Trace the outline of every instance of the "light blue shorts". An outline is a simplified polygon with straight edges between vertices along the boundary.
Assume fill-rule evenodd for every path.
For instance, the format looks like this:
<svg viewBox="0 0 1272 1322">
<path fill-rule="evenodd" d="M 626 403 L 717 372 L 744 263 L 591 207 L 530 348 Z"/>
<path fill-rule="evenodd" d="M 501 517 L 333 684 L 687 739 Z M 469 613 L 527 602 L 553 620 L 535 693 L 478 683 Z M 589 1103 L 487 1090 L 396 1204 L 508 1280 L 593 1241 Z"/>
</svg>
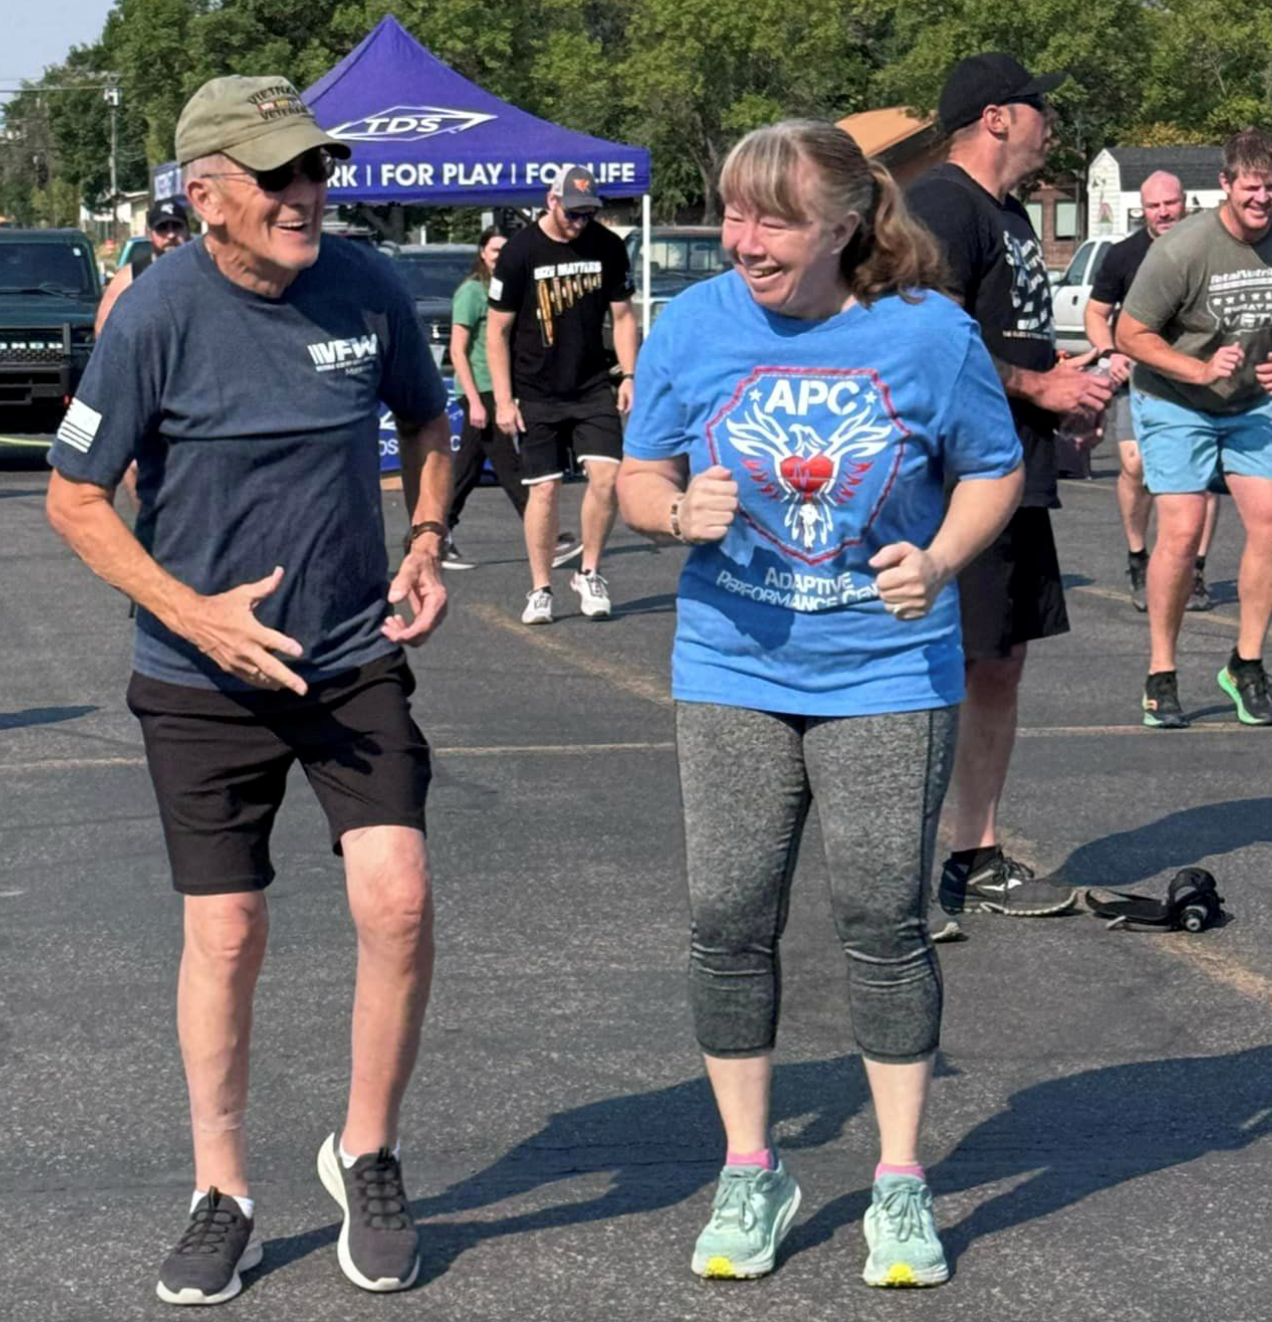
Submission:
<svg viewBox="0 0 1272 1322">
<path fill-rule="evenodd" d="M 1145 485 L 1153 495 L 1205 492 L 1219 472 L 1272 479 L 1272 396 L 1241 413 L 1219 414 L 1195 410 L 1134 390 L 1131 394 L 1133 420 L 1143 462 Z"/>
</svg>

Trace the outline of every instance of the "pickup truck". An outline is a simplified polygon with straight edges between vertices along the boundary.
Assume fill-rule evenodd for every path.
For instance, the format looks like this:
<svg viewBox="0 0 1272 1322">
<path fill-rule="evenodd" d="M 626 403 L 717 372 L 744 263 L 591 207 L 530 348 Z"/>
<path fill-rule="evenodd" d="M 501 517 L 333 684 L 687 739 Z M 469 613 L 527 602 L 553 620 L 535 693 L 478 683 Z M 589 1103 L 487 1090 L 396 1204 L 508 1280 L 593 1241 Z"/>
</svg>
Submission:
<svg viewBox="0 0 1272 1322">
<path fill-rule="evenodd" d="M 1091 238 L 1083 242 L 1076 251 L 1066 271 L 1054 281 L 1052 291 L 1053 313 L 1057 338 L 1062 341 L 1082 340 L 1085 345 L 1084 314 L 1098 270 L 1111 247 L 1129 236 L 1122 234 Z"/>
<path fill-rule="evenodd" d="M 79 230 L 25 230 L 0 226 L 0 415 L 25 430 L 47 424 L 52 427 L 72 396 L 92 351 L 94 318 L 101 291 L 91 243 Z"/>
</svg>

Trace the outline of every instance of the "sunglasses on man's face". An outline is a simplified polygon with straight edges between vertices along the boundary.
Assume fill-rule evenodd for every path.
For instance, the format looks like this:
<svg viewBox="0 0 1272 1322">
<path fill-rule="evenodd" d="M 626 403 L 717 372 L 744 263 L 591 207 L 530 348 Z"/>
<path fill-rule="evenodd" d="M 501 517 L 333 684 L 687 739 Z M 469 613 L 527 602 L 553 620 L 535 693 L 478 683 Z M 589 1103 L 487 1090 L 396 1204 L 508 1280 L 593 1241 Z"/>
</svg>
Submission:
<svg viewBox="0 0 1272 1322">
<path fill-rule="evenodd" d="M 154 227 L 154 233 L 160 236 L 166 236 L 186 233 L 186 227 L 183 223 L 176 221 L 169 221 Z"/>
<path fill-rule="evenodd" d="M 1002 104 L 1015 104 L 1027 106 L 1042 114 L 1047 114 L 1051 107 L 1044 96 L 1038 94 L 1011 98 Z"/>
<path fill-rule="evenodd" d="M 593 208 L 572 210 L 562 207 L 563 213 L 567 220 L 577 223 L 585 222 L 590 220 L 594 214 Z"/>
<path fill-rule="evenodd" d="M 262 191 L 269 193 L 280 193 L 286 190 L 298 175 L 313 183 L 329 182 L 334 172 L 335 164 L 334 158 L 324 148 L 314 148 L 278 167 L 263 171 L 245 169 L 237 171 L 211 172 L 203 177 L 250 177 Z"/>
</svg>

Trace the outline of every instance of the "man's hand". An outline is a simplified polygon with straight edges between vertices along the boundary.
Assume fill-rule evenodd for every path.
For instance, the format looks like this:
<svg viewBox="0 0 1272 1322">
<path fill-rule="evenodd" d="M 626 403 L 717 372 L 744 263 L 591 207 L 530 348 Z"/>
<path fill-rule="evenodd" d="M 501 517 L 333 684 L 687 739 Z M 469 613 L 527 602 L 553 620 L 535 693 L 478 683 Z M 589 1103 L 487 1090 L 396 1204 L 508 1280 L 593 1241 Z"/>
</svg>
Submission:
<svg viewBox="0 0 1272 1322">
<path fill-rule="evenodd" d="M 1084 367 L 1096 357 L 1094 352 L 1061 361 L 1049 371 L 1040 375 L 1041 388 L 1033 397 L 1034 402 L 1044 409 L 1059 414 L 1065 414 L 1084 408 L 1093 413 L 1102 412 L 1112 397 L 1113 385 L 1108 377 L 1085 371 Z"/>
<path fill-rule="evenodd" d="M 1108 368 L 1111 381 L 1115 387 L 1120 387 L 1129 379 L 1133 365 L 1133 360 L 1123 354 L 1113 353 L 1108 360 Z"/>
<path fill-rule="evenodd" d="M 515 401 L 497 402 L 496 409 L 496 424 L 499 430 L 509 436 L 514 438 L 518 435 L 525 432 L 526 428 L 521 412 Z"/>
<path fill-rule="evenodd" d="M 1204 363 L 1200 384 L 1208 385 L 1221 380 L 1227 380 L 1240 370 L 1245 360 L 1245 349 L 1239 345 L 1227 345 L 1218 349 L 1212 357 Z M 1256 368 L 1256 376 L 1260 369 Z"/>
<path fill-rule="evenodd" d="M 391 613 L 382 626 L 382 634 L 395 643 L 418 646 L 427 641 L 428 637 L 442 622 L 447 608 L 447 590 L 443 583 L 436 553 L 416 546 L 404 559 L 389 588 L 388 601 L 391 608 L 407 601 L 412 613 L 410 624 L 396 613 Z"/>
<path fill-rule="evenodd" d="M 626 377 L 620 381 L 617 393 L 617 407 L 619 412 L 624 415 L 629 414 L 632 408 L 634 395 L 634 383 L 631 377 Z"/>
<path fill-rule="evenodd" d="M 266 578 L 215 595 L 198 597 L 191 613 L 181 621 L 180 632 L 223 670 L 257 687 L 272 690 L 286 689 L 303 696 L 307 691 L 307 684 L 273 654 L 298 658 L 304 654 L 299 642 L 260 623 L 254 616 L 254 609 L 277 590 L 284 576 L 284 568 L 278 567 Z"/>
<path fill-rule="evenodd" d="M 719 542 L 726 534 L 733 521 L 738 505 L 738 486 L 729 469 L 720 465 L 713 465 L 692 479 L 680 499 L 679 520 L 682 536 L 687 543 Z"/>
<path fill-rule="evenodd" d="M 886 609 L 900 620 L 917 620 L 929 613 L 951 576 L 929 553 L 907 542 L 898 542 L 882 547 L 867 563 L 877 571 L 876 584 Z"/>
<path fill-rule="evenodd" d="M 469 425 L 477 430 L 484 430 L 489 420 L 486 408 L 479 396 L 468 400 L 467 416 Z"/>
<path fill-rule="evenodd" d="M 1255 376 L 1260 386 L 1268 393 L 1272 394 L 1272 354 L 1269 354 L 1262 363 L 1257 364 L 1254 370 Z"/>
</svg>

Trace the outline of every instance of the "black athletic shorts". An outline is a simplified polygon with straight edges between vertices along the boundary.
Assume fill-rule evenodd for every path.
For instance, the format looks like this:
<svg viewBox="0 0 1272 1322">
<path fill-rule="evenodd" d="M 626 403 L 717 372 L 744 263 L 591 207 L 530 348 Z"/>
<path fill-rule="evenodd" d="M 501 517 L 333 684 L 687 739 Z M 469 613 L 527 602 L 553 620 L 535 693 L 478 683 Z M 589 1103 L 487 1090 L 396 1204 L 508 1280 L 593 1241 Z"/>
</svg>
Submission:
<svg viewBox="0 0 1272 1322">
<path fill-rule="evenodd" d="M 1069 624 L 1049 511 L 1045 508 L 1019 508 L 999 537 L 963 570 L 958 579 L 965 656 L 969 659 L 1007 657 L 1017 644 L 1067 633 Z"/>
<path fill-rule="evenodd" d="M 613 388 L 603 383 L 573 400 L 522 400 L 519 405 L 526 429 L 520 440 L 522 481 L 526 486 L 562 477 L 568 467 L 571 450 L 579 464 L 592 459 L 617 463 L 622 460 L 622 429 Z"/>
<path fill-rule="evenodd" d="M 428 742 L 410 716 L 408 699 L 415 686 L 412 671 L 399 652 L 312 685 L 305 697 L 278 691 L 229 692 L 169 684 L 134 672 L 128 690 L 127 703 L 140 722 L 176 890 L 186 894 L 220 894 L 261 890 L 275 878 L 268 845 L 290 767 L 298 760 L 327 817 L 333 849 L 339 855 L 341 835 L 353 829 L 389 824 L 425 830 L 425 801 L 431 776 Z"/>
</svg>

